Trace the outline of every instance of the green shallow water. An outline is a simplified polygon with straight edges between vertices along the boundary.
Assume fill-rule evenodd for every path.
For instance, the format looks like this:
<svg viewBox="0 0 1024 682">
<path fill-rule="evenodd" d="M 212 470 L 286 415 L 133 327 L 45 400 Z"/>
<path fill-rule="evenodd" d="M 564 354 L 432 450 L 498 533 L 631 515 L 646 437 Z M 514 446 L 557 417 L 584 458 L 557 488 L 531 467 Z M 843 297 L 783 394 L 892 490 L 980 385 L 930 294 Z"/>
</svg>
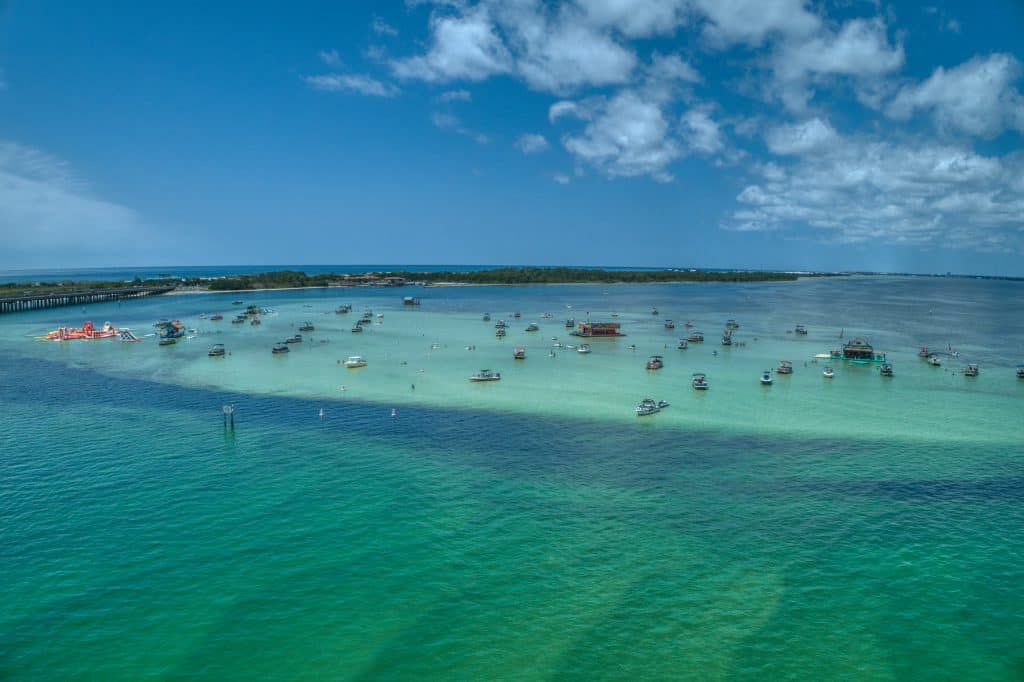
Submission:
<svg viewBox="0 0 1024 682">
<path fill-rule="evenodd" d="M 0 630 L 0 678 L 31 679 L 686 678 L 1019 679 L 1022 675 L 1024 475 L 1019 422 L 1022 393 L 1010 376 L 1021 292 L 999 288 L 989 309 L 978 289 L 958 292 L 978 314 L 952 342 L 983 365 L 980 382 L 923 366 L 912 354 L 917 342 L 946 342 L 938 303 L 919 330 L 870 328 L 897 365 L 895 382 L 844 365 L 830 385 L 793 350 L 828 348 L 834 335 L 814 327 L 820 296 L 809 294 L 776 289 L 576 288 L 425 290 L 423 311 L 400 310 L 391 291 L 343 298 L 385 312 L 384 322 L 356 342 L 331 312 L 334 299 L 315 292 L 264 295 L 278 313 L 260 327 L 212 332 L 233 350 L 224 363 L 204 357 L 207 333 L 169 350 L 154 344 L 42 344 L 24 338 L 68 312 L 0 319 L 8 333 L 0 346 L 0 574 L 4 575 Z M 612 297 L 630 336 L 584 357 L 561 353 L 552 360 L 531 341 L 528 359 L 517 368 L 509 353 L 528 320 L 582 289 L 599 301 Z M 642 362 L 667 335 L 645 310 L 655 304 L 664 312 L 682 292 L 706 298 L 676 302 L 711 319 L 737 317 L 747 348 L 668 355 L 661 375 L 648 376 Z M 157 318 L 213 312 L 203 297 L 178 297 L 89 314 L 139 328 Z M 306 317 L 328 341 L 273 359 L 268 346 Z M 755 381 L 767 359 L 798 360 L 791 384 L 762 389 Z M 773 330 L 780 295 L 813 333 L 799 342 Z M 502 346 L 478 317 L 483 310 L 525 313 Z M 672 400 L 674 406 L 649 420 L 632 417 L 631 405 L 646 393 Z M 464 380 L 482 358 L 507 374 L 500 384 L 473 387 Z M 696 396 L 685 383 L 696 366 L 710 373 L 712 391 Z M 224 434 L 219 407 L 231 401 L 239 411 L 236 432 Z M 346 371 L 334 361 L 358 352 L 371 362 L 364 370 Z M 900 299 L 921 301 L 929 292 L 912 290 Z M 867 413 L 857 420 L 842 410 L 853 405 Z"/>
</svg>

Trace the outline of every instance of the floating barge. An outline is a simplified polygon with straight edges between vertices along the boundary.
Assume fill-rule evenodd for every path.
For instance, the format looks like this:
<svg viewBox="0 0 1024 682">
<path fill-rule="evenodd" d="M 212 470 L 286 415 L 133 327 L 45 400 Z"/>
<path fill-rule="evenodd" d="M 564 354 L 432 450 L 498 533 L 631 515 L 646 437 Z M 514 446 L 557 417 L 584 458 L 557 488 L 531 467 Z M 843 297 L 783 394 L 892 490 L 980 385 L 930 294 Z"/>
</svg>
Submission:
<svg viewBox="0 0 1024 682">
<path fill-rule="evenodd" d="M 626 334 L 620 333 L 620 323 L 602 322 L 579 322 L 576 329 L 569 333 L 574 336 L 589 338 L 607 338 L 622 337 Z"/>
</svg>

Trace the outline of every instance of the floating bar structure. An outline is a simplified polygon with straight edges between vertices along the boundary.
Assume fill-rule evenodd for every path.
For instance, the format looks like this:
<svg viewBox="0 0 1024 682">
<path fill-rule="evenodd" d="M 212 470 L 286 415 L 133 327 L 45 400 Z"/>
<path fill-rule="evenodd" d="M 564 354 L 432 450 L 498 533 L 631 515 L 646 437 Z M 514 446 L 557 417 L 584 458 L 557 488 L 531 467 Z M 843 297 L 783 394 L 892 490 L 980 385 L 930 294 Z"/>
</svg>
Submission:
<svg viewBox="0 0 1024 682">
<path fill-rule="evenodd" d="M 617 337 L 626 336 L 619 331 L 620 327 L 620 323 L 600 322 L 578 322 L 577 329 L 569 334 L 580 337 L 594 338 L 609 337 Z"/>
<path fill-rule="evenodd" d="M 45 294 L 29 295 L 13 297 L 0 297 L 0 313 L 11 313 L 67 306 L 75 306 L 93 303 L 116 301 L 162 294 L 172 291 L 176 286 L 131 287 L 70 292 L 53 292 Z"/>
</svg>

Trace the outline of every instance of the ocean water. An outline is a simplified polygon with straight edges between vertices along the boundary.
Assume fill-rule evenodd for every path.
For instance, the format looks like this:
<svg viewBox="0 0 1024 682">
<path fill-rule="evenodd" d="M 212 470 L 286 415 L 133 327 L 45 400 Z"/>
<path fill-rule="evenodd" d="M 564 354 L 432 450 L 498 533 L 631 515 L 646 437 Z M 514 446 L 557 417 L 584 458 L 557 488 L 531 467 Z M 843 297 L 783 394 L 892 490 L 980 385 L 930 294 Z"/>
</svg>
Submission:
<svg viewBox="0 0 1024 682">
<path fill-rule="evenodd" d="M 1024 384 L 1012 371 L 1024 358 L 1024 284 L 996 281 L 845 278 L 779 284 L 489 287 L 280 291 L 241 296 L 274 310 L 259 327 L 229 324 L 237 294 L 177 296 L 0 317 L 0 679 L 356 679 L 629 678 L 1020 679 L 1024 674 L 1024 434 Z M 179 318 L 197 333 L 171 348 L 154 341 L 40 342 L 32 337 L 62 324 L 109 321 L 145 334 L 159 318 Z M 825 380 L 812 356 L 841 344 L 839 336 L 865 335 L 894 365 L 896 377 L 883 380 L 874 367 L 835 363 L 836 378 Z M 594 341 L 586 356 L 551 345 L 572 342 L 562 321 L 617 316 L 627 337 Z M 269 349 L 308 319 L 317 329 L 284 357 Z M 757 377 L 782 359 L 794 360 L 795 373 L 763 388 Z M 674 349 L 687 318 L 706 333 L 706 344 Z M 631 407 L 646 395 L 672 404 L 656 416 L 636 418 Z M 359 336 L 348 330 L 367 307 L 385 316 Z M 738 348 L 717 344 L 726 318 L 739 320 Z M 920 343 L 943 352 L 943 367 L 930 367 L 915 356 Z M 484 367 L 502 371 L 501 382 L 472 385 L 466 377 Z M 479 316 L 486 311 L 511 325 L 503 342 Z M 706 371 L 712 389 L 700 394 L 688 386 L 692 372 Z M 665 356 L 664 370 L 646 372 L 643 361 L 654 352 Z M 369 366 L 347 371 L 338 361 L 358 353 Z M 236 407 L 235 431 L 223 428 L 223 404 Z M 207 358 L 211 343 L 225 343 L 231 356 Z M 967 361 L 981 365 L 979 378 L 961 375 Z M 511 359 L 515 344 L 527 345 L 526 361 Z M 419 308 L 401 306 L 404 294 L 422 298 Z M 808 326 L 808 337 L 787 334 L 797 322 Z M 227 318 L 218 324 L 198 316 L 219 311 Z M 341 302 L 354 305 L 350 316 L 332 312 Z"/>
</svg>

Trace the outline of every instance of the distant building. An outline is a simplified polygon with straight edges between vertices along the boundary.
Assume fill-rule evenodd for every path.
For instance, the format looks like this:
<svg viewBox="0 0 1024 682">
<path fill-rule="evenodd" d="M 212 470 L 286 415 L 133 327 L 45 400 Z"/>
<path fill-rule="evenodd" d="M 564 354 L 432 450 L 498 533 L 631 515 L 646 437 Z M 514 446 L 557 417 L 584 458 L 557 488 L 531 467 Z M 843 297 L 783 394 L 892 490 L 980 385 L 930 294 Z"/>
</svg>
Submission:
<svg viewBox="0 0 1024 682">
<path fill-rule="evenodd" d="M 851 359 L 865 359 L 870 360 L 874 359 L 874 352 L 873 348 L 865 338 L 857 337 L 843 345 L 843 357 Z"/>
</svg>

